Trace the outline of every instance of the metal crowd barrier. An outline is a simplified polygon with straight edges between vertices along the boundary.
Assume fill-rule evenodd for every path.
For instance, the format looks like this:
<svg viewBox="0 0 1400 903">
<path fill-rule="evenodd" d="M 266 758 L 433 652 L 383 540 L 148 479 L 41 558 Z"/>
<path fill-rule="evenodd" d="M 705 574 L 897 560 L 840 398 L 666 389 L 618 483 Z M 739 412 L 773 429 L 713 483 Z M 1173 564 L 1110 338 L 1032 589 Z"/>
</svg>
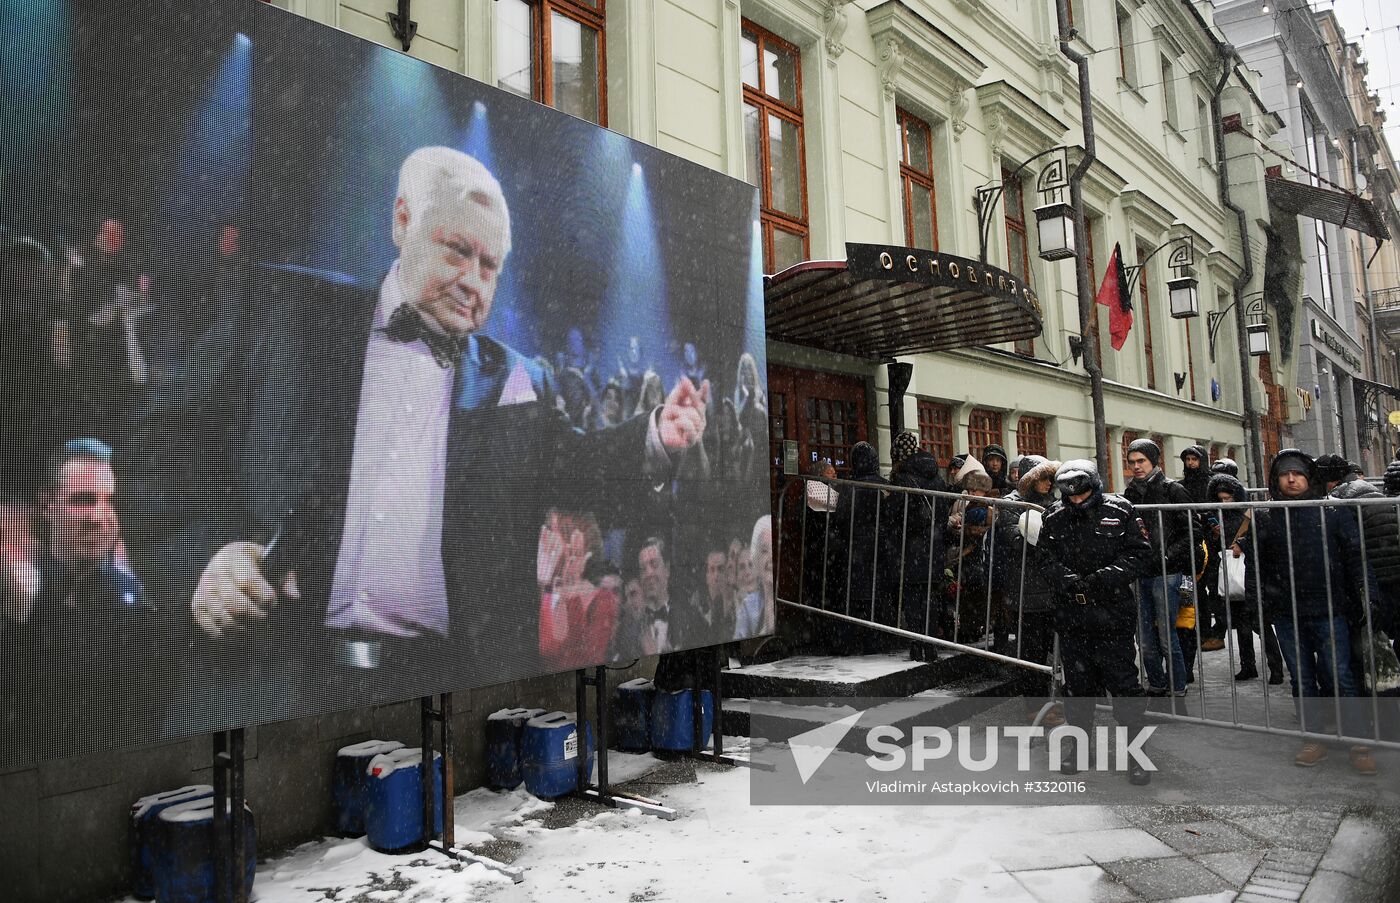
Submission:
<svg viewBox="0 0 1400 903">
<path fill-rule="evenodd" d="M 1166 713 L 1153 709 L 1157 717 L 1258 732 L 1399 748 L 1400 742 L 1382 737 L 1382 709 L 1396 704 L 1377 696 L 1378 680 L 1376 607 L 1379 589 L 1370 568 L 1363 511 L 1376 505 L 1395 509 L 1400 524 L 1400 498 L 1329 499 L 1137 506 L 1138 515 L 1160 535 L 1171 512 L 1184 510 L 1223 523 L 1226 511 L 1245 509 L 1252 525 L 1259 510 L 1283 519 L 1289 562 L 1261 562 L 1256 529 L 1246 533 L 1248 567 L 1255 573 L 1246 590 L 1254 617 L 1247 625 L 1259 634 L 1257 695 L 1252 689 L 1256 681 L 1235 682 L 1237 657 L 1235 608 L 1242 600 L 1222 599 L 1227 670 L 1223 681 L 1207 673 L 1207 653 L 1201 647 L 1206 595 L 1194 573 L 1189 598 L 1197 614 L 1189 639 L 1195 646 L 1191 714 L 1173 701 Z M 1061 685 L 1058 654 L 1043 662 L 1024 660 L 1022 646 L 1029 543 L 1020 542 L 1017 586 L 996 586 L 998 519 L 1044 509 L 1027 502 L 978 497 L 972 504 L 988 508 L 988 527 L 977 549 L 948 565 L 952 580 L 944 580 L 946 549 L 967 547 L 969 525 L 965 516 L 955 527 L 929 530 L 922 579 L 909 580 L 911 509 L 927 505 L 934 522 L 945 521 L 953 506 L 970 498 L 963 494 L 806 476 L 785 482 L 778 497 L 774 560 L 777 602 L 793 610 L 803 610 L 845 623 L 1051 676 L 1051 694 L 1056 696 Z M 1362 609 L 1352 630 L 1359 631 L 1367 673 L 1353 676 L 1370 693 L 1346 704 L 1337 692 L 1339 655 L 1352 656 L 1349 648 L 1331 654 L 1330 688 L 1321 688 L 1334 716 L 1331 728 L 1320 722 L 1315 703 L 1294 704 L 1287 671 L 1282 685 L 1268 684 L 1266 633 L 1274 624 L 1263 594 L 1262 570 L 1292 563 L 1294 508 L 1349 510 L 1356 521 L 1363 582 Z M 814 482 L 851 496 L 846 504 L 819 516 L 809 507 L 806 487 Z M 1202 534 L 1195 517 L 1187 517 L 1189 545 L 1206 542 L 1222 568 L 1233 537 Z M 1294 625 L 1294 662 L 1302 658 L 1297 591 L 1290 566 L 1288 617 Z M 995 608 L 1002 605 L 1015 622 L 1001 625 L 1015 640 L 1014 651 L 992 648 L 997 629 Z M 1354 709 L 1343 718 L 1343 705 L 1368 708 L 1367 731 L 1347 733 L 1343 725 L 1357 721 Z M 1168 697 L 1177 683 L 1170 642 L 1177 628 L 1167 624 L 1166 667 Z M 970 555 L 980 555 L 981 584 L 971 588 L 963 578 Z M 1328 576 L 1326 587 L 1329 626 L 1342 608 Z M 1326 540 L 1328 517 L 1324 514 L 1317 527 L 1329 576 L 1332 552 Z M 1170 577 L 1165 550 L 1158 548 L 1157 576 Z M 1139 601 L 1137 639 L 1140 651 L 1143 637 L 1142 605 Z M 857 505 L 866 510 L 857 525 Z M 873 537 L 860 531 L 873 524 Z M 1335 631 L 1326 640 L 1335 649 Z M 1400 605 L 1400 593 L 1388 605 Z M 1216 580 L 1217 567 L 1206 570 Z M 981 628 L 969 638 L 967 628 Z"/>
<path fill-rule="evenodd" d="M 1266 658 L 1268 635 L 1280 619 L 1269 614 L 1264 595 L 1263 570 L 1283 567 L 1288 574 L 1289 596 L 1285 617 L 1292 625 L 1294 662 L 1302 660 L 1303 639 L 1299 613 L 1293 521 L 1296 509 L 1324 509 L 1317 522 L 1317 540 L 1322 550 L 1327 616 L 1326 646 L 1331 647 L 1330 664 L 1319 677 L 1330 677 L 1330 688 L 1319 679 L 1320 695 L 1309 698 L 1329 700 L 1335 723 L 1326 731 L 1315 705 L 1306 704 L 1306 688 L 1300 686 L 1296 703 L 1290 684 L 1296 677 L 1286 670 L 1281 690 L 1270 693 L 1267 662 L 1256 666 L 1262 703 L 1240 694 L 1241 684 L 1233 679 L 1238 649 L 1230 640 L 1239 636 L 1229 598 L 1223 601 L 1225 648 L 1228 664 L 1228 718 L 1220 694 L 1212 694 L 1202 647 L 1203 595 L 1200 581 L 1192 581 L 1190 596 L 1196 615 L 1190 638 L 1196 648 L 1193 689 L 1188 692 L 1198 703 L 1195 715 L 1174 710 L 1161 716 L 1172 719 L 1317 740 L 1330 740 L 1400 749 L 1400 741 L 1383 738 L 1379 681 L 1376 605 L 1384 600 L 1370 564 L 1364 511 L 1377 507 L 1395 510 L 1400 525 L 1400 498 L 1366 498 L 1345 500 L 1326 498 L 1289 501 L 1253 501 L 1229 503 L 1138 505 L 1135 511 L 1147 522 L 1155 519 L 1159 535 L 1170 512 L 1185 511 L 1203 516 L 1213 514 L 1223 523 L 1225 511 L 1245 510 L 1252 524 L 1243 539 L 1251 578 L 1246 581 L 1246 602 L 1254 618 L 1248 626 L 1260 634 L 1257 658 Z M 1360 612 L 1345 611 L 1332 582 L 1332 551 L 1328 536 L 1328 511 L 1341 511 L 1354 518 L 1361 575 Z M 1286 551 L 1286 561 L 1263 561 L 1259 548 L 1259 531 L 1253 527 L 1259 510 L 1281 518 Z M 1338 690 L 1341 659 L 1354 663 L 1359 645 L 1365 674 L 1351 674 L 1360 694 L 1344 698 Z M 1233 544 L 1222 529 L 1210 552 L 1222 566 Z M 1345 722 L 1362 720 L 1355 707 L 1365 707 L 1368 729 L 1363 733 L 1344 733 Z M 1346 648 L 1337 648 L 1336 619 L 1351 617 Z M 1277 722 L 1275 699 L 1289 699 L 1284 709 L 1297 720 L 1297 727 Z M 1196 533 L 1196 518 L 1187 517 L 1189 545 L 1212 540 Z M 1169 693 L 1176 683 L 1171 654 L 1165 656 Z M 1165 550 L 1159 547 L 1158 567 L 1163 580 L 1168 576 Z M 1139 646 L 1143 629 L 1139 605 Z M 1400 604 L 1400 597 L 1388 604 Z"/>
<path fill-rule="evenodd" d="M 1020 659 L 1022 632 L 1021 591 L 1017 593 L 1016 655 L 1006 655 L 972 643 L 957 642 L 966 616 L 981 614 L 984 637 L 993 631 L 993 581 L 987 580 L 980 599 L 966 598 L 963 576 L 964 556 L 960 556 L 953 574 L 954 595 L 949 606 L 934 596 L 944 587 L 942 558 L 947 547 L 945 530 L 930 530 L 922 598 L 906 598 L 906 563 L 913 557 L 908 542 L 909 511 L 912 505 L 929 505 L 934 519 L 945 518 L 958 502 L 970 500 L 965 494 L 808 476 L 786 482 L 778 498 L 775 561 L 777 601 L 792 609 L 812 611 L 845 622 L 943 648 L 1049 674 L 1053 666 Z M 836 511 L 827 514 L 821 528 L 820 578 L 814 606 L 805 567 L 799 566 L 793 579 L 783 567 L 784 559 L 805 555 L 810 513 L 805 486 L 809 483 L 820 483 L 842 493 L 863 494 L 866 505 L 872 497 L 877 534 L 870 539 L 870 597 L 864 611 L 852 607 L 852 585 L 853 573 L 866 570 L 856 557 L 855 504 L 849 505 L 847 521 L 838 525 Z M 976 504 L 988 508 L 987 556 L 995 556 L 996 530 L 990 528 L 1001 511 L 1043 511 L 1035 504 L 996 498 L 976 498 Z M 894 624 L 877 618 L 881 589 L 894 591 Z M 934 633 L 935 617 L 947 614 L 952 619 L 953 640 Z M 899 572 L 881 572 L 882 557 L 886 568 L 895 542 L 899 546 Z M 956 529 L 959 548 L 965 546 L 968 527 L 965 518 Z M 1028 549 L 1023 543 L 1019 573 L 1024 577 Z M 894 508 L 896 522 L 881 521 Z M 829 592 L 834 576 L 838 593 Z M 792 506 L 800 505 L 800 514 L 793 515 Z M 797 551 L 791 548 L 794 538 L 798 541 Z M 923 627 L 917 631 L 901 624 Z"/>
</svg>

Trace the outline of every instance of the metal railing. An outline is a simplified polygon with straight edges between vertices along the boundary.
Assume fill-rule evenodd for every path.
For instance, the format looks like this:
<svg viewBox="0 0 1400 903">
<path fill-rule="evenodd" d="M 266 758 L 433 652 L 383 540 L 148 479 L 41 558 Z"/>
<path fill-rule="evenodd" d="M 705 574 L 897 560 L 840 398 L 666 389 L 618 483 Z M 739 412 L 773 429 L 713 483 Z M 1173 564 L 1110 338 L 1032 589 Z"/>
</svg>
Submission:
<svg viewBox="0 0 1400 903">
<path fill-rule="evenodd" d="M 1372 292 L 1372 303 L 1375 310 L 1385 310 L 1400 307 L 1400 286 L 1377 290 Z"/>
<path fill-rule="evenodd" d="M 1174 604 L 1161 614 L 1157 630 L 1164 630 L 1166 694 L 1174 697 L 1179 682 L 1172 642 L 1180 643 L 1192 685 L 1187 707 L 1175 702 L 1155 717 L 1303 738 L 1400 748 L 1400 742 L 1382 735 L 1382 711 L 1397 704 L 1377 695 L 1382 680 L 1395 682 L 1395 675 L 1382 672 L 1377 640 L 1400 627 L 1400 575 L 1392 586 L 1381 586 L 1370 558 L 1384 545 L 1397 557 L 1386 566 L 1400 568 L 1400 498 L 1326 499 L 1140 506 L 1135 509 L 1152 536 L 1163 536 L 1174 517 L 1193 551 L 1189 588 L 1179 599 L 1195 611 L 1194 625 L 1177 633 Z M 785 484 L 778 500 L 775 557 L 776 598 L 784 607 L 1048 676 L 1053 697 L 1061 691 L 1057 636 L 1050 645 L 1055 654 L 1036 661 L 1025 650 L 1028 587 L 1035 587 L 1036 612 L 1049 596 L 1052 609 L 1064 601 L 1037 569 L 1036 547 L 1023 536 L 1023 512 L 1045 510 L 1028 502 L 805 476 Z M 1257 667 L 1258 679 L 1235 680 L 1243 642 L 1259 642 L 1258 655 L 1244 657 L 1272 659 L 1275 626 L 1289 639 L 1291 656 L 1279 650 L 1289 672 L 1282 683 L 1269 683 L 1269 668 Z M 1244 512 L 1239 538 L 1246 574 L 1244 599 L 1221 594 L 1217 576 L 1237 537 L 1212 528 L 1237 519 L 1228 512 Z M 1368 535 L 1367 511 L 1393 511 L 1395 536 Z M 1153 541 L 1155 565 L 1142 579 L 1174 577 L 1165 546 Z M 1204 650 L 1208 620 L 1218 614 L 1223 650 Z M 1137 586 L 1139 667 L 1143 679 L 1144 602 Z M 816 508 L 808 502 L 807 485 L 820 483 L 836 492 L 835 507 L 824 490 Z M 1222 678 L 1206 657 L 1224 654 L 1228 670 Z M 986 527 L 975 524 L 965 511 L 985 509 Z M 1299 571 L 1320 560 L 1322 576 Z M 1321 552 L 1314 554 L 1302 544 L 1314 536 Z M 1350 673 L 1354 658 L 1363 665 L 1363 674 Z M 961 502 L 965 516 L 949 519 Z M 1211 561 L 1201 573 L 1193 573 L 1201 561 Z M 1349 685 L 1354 698 L 1337 691 Z"/>
</svg>

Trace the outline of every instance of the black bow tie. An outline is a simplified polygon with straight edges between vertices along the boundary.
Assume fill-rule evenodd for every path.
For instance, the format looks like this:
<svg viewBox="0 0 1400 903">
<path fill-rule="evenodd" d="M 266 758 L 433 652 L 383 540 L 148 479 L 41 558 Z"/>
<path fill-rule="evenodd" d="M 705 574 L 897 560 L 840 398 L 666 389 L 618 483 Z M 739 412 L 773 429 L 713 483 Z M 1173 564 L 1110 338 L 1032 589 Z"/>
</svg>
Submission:
<svg viewBox="0 0 1400 903">
<path fill-rule="evenodd" d="M 396 309 L 383 329 L 384 335 L 394 342 L 407 343 L 421 340 L 429 349 L 438 365 L 445 369 L 455 366 L 465 351 L 468 337 L 453 337 L 434 328 L 427 323 L 417 308 L 410 304 L 404 303 Z"/>
</svg>

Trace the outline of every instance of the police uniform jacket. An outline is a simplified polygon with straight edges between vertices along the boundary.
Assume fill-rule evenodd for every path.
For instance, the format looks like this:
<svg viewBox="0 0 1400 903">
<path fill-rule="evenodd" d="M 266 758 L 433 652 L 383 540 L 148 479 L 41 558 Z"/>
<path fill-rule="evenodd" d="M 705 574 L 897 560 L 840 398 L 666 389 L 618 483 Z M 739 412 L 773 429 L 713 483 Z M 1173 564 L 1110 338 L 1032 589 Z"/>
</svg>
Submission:
<svg viewBox="0 0 1400 903">
<path fill-rule="evenodd" d="M 1046 570 L 1056 588 L 1056 628 L 1114 633 L 1135 631 L 1138 605 L 1132 582 L 1153 572 L 1153 550 L 1143 526 L 1130 503 L 1120 496 L 1097 492 L 1082 507 L 1064 503 L 1055 506 L 1044 517 L 1037 546 L 1044 554 Z"/>
</svg>

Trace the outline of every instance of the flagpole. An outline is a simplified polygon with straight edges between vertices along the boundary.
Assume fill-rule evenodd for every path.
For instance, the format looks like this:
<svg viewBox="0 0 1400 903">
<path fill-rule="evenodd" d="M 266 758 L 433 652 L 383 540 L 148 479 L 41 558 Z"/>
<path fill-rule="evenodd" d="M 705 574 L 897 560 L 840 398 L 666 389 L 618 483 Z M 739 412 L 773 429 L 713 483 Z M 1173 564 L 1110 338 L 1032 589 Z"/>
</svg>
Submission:
<svg viewBox="0 0 1400 903">
<path fill-rule="evenodd" d="M 1075 266 L 1084 366 L 1089 375 L 1096 462 L 1100 474 L 1106 476 L 1109 468 L 1107 435 L 1102 372 L 1098 344 L 1088 340 L 1092 329 L 1096 329 L 1097 324 L 1094 294 L 1084 248 L 1089 247 L 1082 191 L 1082 178 L 1096 158 L 1096 150 L 1088 58 L 1074 50 L 1069 43 L 1071 32 L 1067 0 L 1056 0 L 1060 52 L 1077 66 L 1080 96 L 1084 151 L 1083 157 L 1069 175 L 1069 189 L 1075 236 L 1075 247 L 1081 251 L 1075 257 Z"/>
</svg>

